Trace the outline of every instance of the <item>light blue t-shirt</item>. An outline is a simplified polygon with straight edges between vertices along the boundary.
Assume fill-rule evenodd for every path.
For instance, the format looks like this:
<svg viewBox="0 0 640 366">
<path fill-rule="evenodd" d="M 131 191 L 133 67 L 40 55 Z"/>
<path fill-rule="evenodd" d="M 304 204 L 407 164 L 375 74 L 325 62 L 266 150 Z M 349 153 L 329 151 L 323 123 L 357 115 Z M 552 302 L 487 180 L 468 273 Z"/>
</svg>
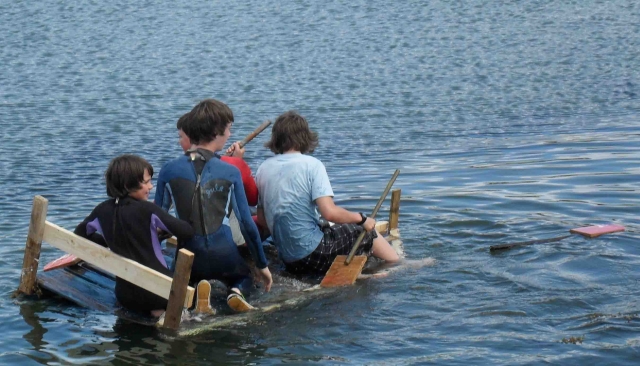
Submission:
<svg viewBox="0 0 640 366">
<path fill-rule="evenodd" d="M 256 180 L 259 192 L 259 205 L 264 211 L 268 227 L 282 260 L 289 263 L 303 258 L 312 253 L 321 241 L 323 234 L 318 225 L 319 221 L 319 215 L 314 201 L 318 198 L 328 196 L 334 196 L 326 170 L 321 161 L 313 157 L 299 153 L 292 154 L 279 154 L 264 161 L 257 171 Z"/>
</svg>

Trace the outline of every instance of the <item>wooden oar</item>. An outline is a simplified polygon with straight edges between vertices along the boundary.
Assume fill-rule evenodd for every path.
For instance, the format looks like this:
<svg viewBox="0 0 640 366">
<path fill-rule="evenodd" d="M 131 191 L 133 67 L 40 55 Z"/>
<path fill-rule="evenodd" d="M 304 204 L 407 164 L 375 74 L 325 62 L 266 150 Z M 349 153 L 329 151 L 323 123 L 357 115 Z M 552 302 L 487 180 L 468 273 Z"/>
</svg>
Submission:
<svg viewBox="0 0 640 366">
<path fill-rule="evenodd" d="M 597 225 L 578 228 L 571 229 L 569 235 L 566 235 L 552 238 L 535 240 L 505 244 L 490 246 L 490 252 L 509 249 L 516 247 L 529 245 L 556 242 L 562 240 L 571 236 L 571 234 L 579 234 L 589 238 L 594 238 L 599 236 L 605 234 L 623 231 L 625 230 L 624 226 L 611 224 L 609 225 Z"/>
<path fill-rule="evenodd" d="M 325 275 L 320 285 L 323 287 L 335 287 L 349 285 L 353 284 L 362 270 L 367 259 L 367 256 L 354 256 L 366 233 L 364 229 L 357 239 L 348 256 L 340 255 L 336 256 L 330 268 Z M 370 217 L 374 218 L 389 192 L 400 171 L 396 170 L 375 207 Z"/>
<path fill-rule="evenodd" d="M 52 261 L 45 265 L 44 271 L 48 271 L 52 270 L 71 266 L 79 263 L 82 259 L 70 254 L 66 254 Z M 252 132 L 239 142 L 241 148 L 243 147 L 269 126 L 271 123 L 270 119 L 264 122 Z"/>
<path fill-rule="evenodd" d="M 271 120 L 268 120 L 264 122 L 251 133 L 249 135 L 239 142 L 240 146 L 240 148 L 243 148 L 246 144 L 252 140 L 265 129 L 271 124 Z M 231 153 L 226 153 L 227 157 L 231 155 Z"/>
</svg>

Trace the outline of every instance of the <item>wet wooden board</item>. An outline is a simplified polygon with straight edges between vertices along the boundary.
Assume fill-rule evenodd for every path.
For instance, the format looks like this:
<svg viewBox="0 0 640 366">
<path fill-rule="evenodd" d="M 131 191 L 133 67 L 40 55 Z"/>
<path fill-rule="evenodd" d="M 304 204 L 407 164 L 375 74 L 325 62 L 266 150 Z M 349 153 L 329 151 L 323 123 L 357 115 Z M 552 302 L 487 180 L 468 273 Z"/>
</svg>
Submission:
<svg viewBox="0 0 640 366">
<path fill-rule="evenodd" d="M 45 265 L 43 271 L 48 271 L 60 268 L 68 267 L 80 263 L 81 259 L 74 255 L 70 254 L 66 254 L 50 262 Z"/>
<path fill-rule="evenodd" d="M 113 312 L 117 309 L 114 290 L 115 286 L 114 280 L 92 271 L 87 270 L 78 266 L 74 266 L 63 269 L 45 272 L 40 273 L 37 278 L 38 285 L 43 288 L 81 306 L 107 312 Z"/>
</svg>

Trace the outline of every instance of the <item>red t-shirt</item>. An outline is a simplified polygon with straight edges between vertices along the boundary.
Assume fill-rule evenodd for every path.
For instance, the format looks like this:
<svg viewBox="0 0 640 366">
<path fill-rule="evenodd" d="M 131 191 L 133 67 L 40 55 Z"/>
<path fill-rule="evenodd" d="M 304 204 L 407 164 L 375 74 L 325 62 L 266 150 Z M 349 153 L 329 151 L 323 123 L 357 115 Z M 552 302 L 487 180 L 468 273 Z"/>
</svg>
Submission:
<svg viewBox="0 0 640 366">
<path fill-rule="evenodd" d="M 258 191 L 257 186 L 251 172 L 250 168 L 246 162 L 241 158 L 236 157 L 222 156 L 221 160 L 238 168 L 240 172 L 245 192 L 249 206 L 256 206 L 258 202 Z"/>
</svg>

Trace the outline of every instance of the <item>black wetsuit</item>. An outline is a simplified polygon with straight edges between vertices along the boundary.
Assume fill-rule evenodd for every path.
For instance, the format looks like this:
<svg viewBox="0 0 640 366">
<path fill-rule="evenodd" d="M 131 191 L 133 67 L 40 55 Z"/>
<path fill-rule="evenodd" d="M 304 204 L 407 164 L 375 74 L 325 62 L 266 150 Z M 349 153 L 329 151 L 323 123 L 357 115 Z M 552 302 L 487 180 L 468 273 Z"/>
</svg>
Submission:
<svg viewBox="0 0 640 366">
<path fill-rule="evenodd" d="M 130 197 L 118 199 L 117 205 L 115 199 L 110 199 L 99 204 L 85 220 L 75 228 L 75 234 L 89 239 L 103 246 L 107 246 L 115 253 L 166 275 L 173 276 L 167 266 L 162 254 L 157 232 L 158 228 L 168 232 L 183 240 L 189 239 L 194 235 L 194 231 L 190 224 L 170 215 L 152 202 L 140 201 Z M 129 309 L 142 312 L 167 308 L 167 300 L 117 277 L 115 291 L 116 297 L 122 306 Z"/>
</svg>

